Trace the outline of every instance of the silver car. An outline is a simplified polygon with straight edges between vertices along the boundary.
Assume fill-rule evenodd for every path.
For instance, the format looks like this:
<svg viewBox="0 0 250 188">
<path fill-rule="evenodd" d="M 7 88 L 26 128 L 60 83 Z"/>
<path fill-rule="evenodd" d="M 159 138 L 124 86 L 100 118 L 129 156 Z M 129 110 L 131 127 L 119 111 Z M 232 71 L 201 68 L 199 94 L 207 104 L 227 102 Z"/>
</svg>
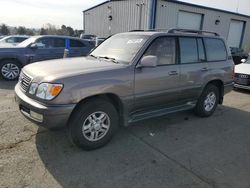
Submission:
<svg viewBox="0 0 250 188">
<path fill-rule="evenodd" d="M 233 88 L 234 65 L 230 52 L 223 39 L 216 34 L 209 32 L 172 29 L 167 32 L 150 31 L 132 32 L 117 34 L 107 39 L 87 57 L 57 60 L 31 64 L 24 67 L 18 83 L 15 88 L 16 100 L 23 115 L 39 125 L 52 129 L 61 126 L 67 126 L 73 142 L 78 146 L 84 149 L 94 149 L 105 145 L 115 133 L 118 127 L 122 125 L 126 126 L 133 122 L 164 115 L 179 111 L 193 109 L 196 114 L 202 117 L 207 117 L 213 114 L 218 104 L 222 104 L 224 95 Z"/>
</svg>

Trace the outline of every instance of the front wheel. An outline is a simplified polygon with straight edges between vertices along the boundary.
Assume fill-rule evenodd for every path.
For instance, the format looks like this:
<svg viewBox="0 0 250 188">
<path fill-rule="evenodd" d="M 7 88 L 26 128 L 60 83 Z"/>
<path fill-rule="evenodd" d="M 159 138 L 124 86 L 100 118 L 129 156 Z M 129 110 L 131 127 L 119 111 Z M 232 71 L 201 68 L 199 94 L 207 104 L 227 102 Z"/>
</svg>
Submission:
<svg viewBox="0 0 250 188">
<path fill-rule="evenodd" d="M 214 85 L 211 84 L 207 85 L 200 97 L 198 101 L 194 110 L 195 114 L 202 117 L 206 117 L 211 116 L 214 112 L 218 104 L 219 98 L 219 88 Z"/>
<path fill-rule="evenodd" d="M 98 148 L 103 146 L 109 142 L 118 128 L 118 114 L 114 106 L 110 103 L 104 100 L 100 99 L 93 99 L 79 106 L 77 110 L 74 113 L 69 123 L 69 131 L 70 137 L 73 143 L 77 146 L 81 148 L 86 150 L 90 150 Z"/>
<path fill-rule="evenodd" d="M 4 79 L 5 80 L 10 81 L 18 79 L 21 69 L 21 67 L 19 63 L 14 60 L 5 60 L 0 63 L 0 77 Z"/>
</svg>

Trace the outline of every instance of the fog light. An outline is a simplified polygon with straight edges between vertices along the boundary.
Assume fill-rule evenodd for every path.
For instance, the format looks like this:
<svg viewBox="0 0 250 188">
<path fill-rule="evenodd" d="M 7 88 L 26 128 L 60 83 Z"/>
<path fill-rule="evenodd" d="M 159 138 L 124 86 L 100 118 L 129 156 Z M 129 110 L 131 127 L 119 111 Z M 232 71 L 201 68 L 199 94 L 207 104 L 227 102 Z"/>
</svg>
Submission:
<svg viewBox="0 0 250 188">
<path fill-rule="evenodd" d="M 34 111 L 30 111 L 30 114 L 31 118 L 32 118 L 37 121 L 39 122 L 43 122 L 43 115 L 35 112 Z"/>
</svg>

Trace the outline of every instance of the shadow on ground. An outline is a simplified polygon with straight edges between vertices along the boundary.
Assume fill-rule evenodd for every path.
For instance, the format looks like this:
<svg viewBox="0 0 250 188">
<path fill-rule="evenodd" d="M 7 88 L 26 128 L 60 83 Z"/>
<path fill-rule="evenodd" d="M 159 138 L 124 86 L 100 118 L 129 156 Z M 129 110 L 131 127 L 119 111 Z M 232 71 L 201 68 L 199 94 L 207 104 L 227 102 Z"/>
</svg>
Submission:
<svg viewBox="0 0 250 188">
<path fill-rule="evenodd" d="M 13 90 L 17 82 L 18 81 L 8 81 L 0 80 L 0 89 Z"/>
<path fill-rule="evenodd" d="M 62 187 L 85 187 L 89 188 L 94 187 L 173 187 L 247 187 L 250 183 L 249 175 L 250 173 L 250 159 L 248 156 L 250 155 L 250 119 L 250 112 L 240 110 L 228 107 L 221 106 L 211 118 L 200 118 L 196 117 L 190 112 L 184 112 L 163 117 L 140 122 L 127 128 L 122 128 L 111 142 L 106 146 L 100 149 L 93 151 L 82 151 L 70 144 L 67 138 L 66 130 L 62 130 L 55 132 L 48 132 L 36 135 L 36 144 L 39 155 L 45 166 L 50 173 Z"/>
</svg>

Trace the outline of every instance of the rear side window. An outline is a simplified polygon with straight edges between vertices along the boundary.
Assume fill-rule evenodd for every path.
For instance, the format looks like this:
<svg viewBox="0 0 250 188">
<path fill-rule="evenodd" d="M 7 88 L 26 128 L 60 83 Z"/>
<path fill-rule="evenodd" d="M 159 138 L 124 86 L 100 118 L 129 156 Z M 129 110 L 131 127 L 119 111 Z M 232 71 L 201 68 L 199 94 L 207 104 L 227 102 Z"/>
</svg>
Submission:
<svg viewBox="0 0 250 188">
<path fill-rule="evenodd" d="M 57 48 L 64 48 L 65 46 L 65 39 L 61 38 L 54 38 L 54 47 Z"/>
<path fill-rule="evenodd" d="M 15 37 L 15 42 L 18 43 L 22 42 L 28 38 L 18 37 L 16 39 Z"/>
<path fill-rule="evenodd" d="M 78 40 L 72 40 L 71 38 L 70 43 L 70 47 L 85 47 L 84 43 Z"/>
<path fill-rule="evenodd" d="M 180 60 L 181 64 L 192 63 L 200 62 L 198 60 L 198 54 L 196 38 L 181 37 L 179 38 L 180 50 Z"/>
<path fill-rule="evenodd" d="M 227 56 L 226 48 L 224 42 L 222 40 L 218 39 L 208 38 L 204 38 L 205 48 L 206 48 L 207 60 L 210 61 L 221 61 L 226 60 Z"/>
</svg>

